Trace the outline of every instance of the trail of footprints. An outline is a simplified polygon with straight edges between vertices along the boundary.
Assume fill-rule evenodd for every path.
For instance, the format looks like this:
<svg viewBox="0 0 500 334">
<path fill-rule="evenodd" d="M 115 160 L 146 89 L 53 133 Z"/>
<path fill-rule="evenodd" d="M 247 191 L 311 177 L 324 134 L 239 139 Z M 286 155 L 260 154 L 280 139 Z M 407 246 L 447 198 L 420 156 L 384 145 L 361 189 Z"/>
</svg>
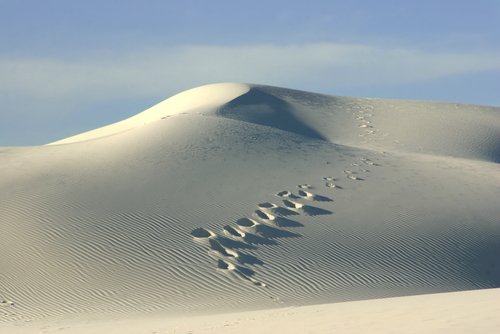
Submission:
<svg viewBox="0 0 500 334">
<path fill-rule="evenodd" d="M 357 123 L 357 125 L 360 131 L 358 134 L 358 137 L 365 138 L 361 143 L 365 144 L 374 139 L 372 138 L 382 138 L 390 136 L 390 134 L 375 127 L 373 121 L 373 117 L 375 113 L 375 107 L 372 105 L 353 105 L 350 109 Z M 392 141 L 395 143 L 399 143 L 400 142 L 396 139 Z"/>
<path fill-rule="evenodd" d="M 278 245 L 277 238 L 296 238 L 302 236 L 289 229 L 303 227 L 303 224 L 291 218 L 298 217 L 302 215 L 315 216 L 333 214 L 331 211 L 311 205 L 315 202 L 332 202 L 332 198 L 313 193 L 314 187 L 308 184 L 299 184 L 295 193 L 287 190 L 279 191 L 275 195 L 281 201 L 280 205 L 270 202 L 259 203 L 252 216 L 239 219 L 232 225 L 225 225 L 220 232 L 216 233 L 208 229 L 200 227 L 190 231 L 194 241 L 206 247 L 209 255 L 216 261 L 216 270 L 251 283 L 260 287 L 268 287 L 265 283 L 256 279 L 253 267 L 264 264 L 262 260 L 241 250 L 254 250 L 263 245 Z M 367 158 L 361 158 L 359 162 L 350 163 L 349 169 L 344 170 L 345 178 L 350 181 L 361 181 L 365 179 L 364 174 L 371 172 L 364 167 L 380 165 Z M 326 176 L 322 178 L 325 188 L 334 189 L 342 189 L 341 180 L 330 176 Z"/>
<path fill-rule="evenodd" d="M 255 271 L 248 266 L 264 265 L 261 260 L 254 256 L 240 251 L 244 249 L 256 250 L 259 245 L 278 245 L 276 238 L 294 238 L 302 236 L 288 229 L 302 227 L 303 224 L 287 217 L 303 215 L 329 215 L 333 212 L 301 202 L 301 200 L 310 201 L 331 201 L 330 198 L 310 193 L 311 185 L 298 185 L 297 195 L 285 190 L 276 194 L 282 201 L 282 206 L 269 202 L 264 202 L 259 204 L 251 217 L 245 217 L 237 220 L 234 225 L 225 225 L 219 234 L 204 228 L 196 228 L 191 233 L 195 241 L 204 245 L 208 248 L 208 252 L 217 262 L 216 269 L 250 282 L 257 286 L 266 287 L 266 284 L 255 279 Z"/>
<path fill-rule="evenodd" d="M 373 115 L 372 113 L 374 108 L 370 104 L 365 106 L 355 106 L 355 115 L 357 123 L 359 128 L 363 130 L 363 132 L 359 134 L 360 137 L 364 137 L 368 135 L 372 135 L 377 133 L 378 131 L 373 127 L 371 119 Z"/>
</svg>

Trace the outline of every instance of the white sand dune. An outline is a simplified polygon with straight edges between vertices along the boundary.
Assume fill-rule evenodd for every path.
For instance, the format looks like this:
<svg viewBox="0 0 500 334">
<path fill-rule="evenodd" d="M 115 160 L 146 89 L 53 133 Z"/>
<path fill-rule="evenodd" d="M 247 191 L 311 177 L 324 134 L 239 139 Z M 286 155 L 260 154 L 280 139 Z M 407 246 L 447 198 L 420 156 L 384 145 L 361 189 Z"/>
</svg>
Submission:
<svg viewBox="0 0 500 334">
<path fill-rule="evenodd" d="M 39 147 L 0 148 L 0 302 L 0 328 L 36 332 L 43 323 L 102 321 L 110 327 L 109 318 L 126 325 L 124 318 L 142 319 L 153 316 L 170 320 L 201 315 L 283 308 L 348 301 L 500 287 L 500 172 L 500 108 L 427 102 L 396 101 L 337 97 L 266 86 L 235 84 L 214 84 L 183 92 L 127 120 Z M 455 296 L 465 303 L 476 293 L 488 307 L 484 316 L 495 314 L 489 293 L 498 297 L 498 290 L 483 290 Z M 344 303 L 324 307 L 340 313 Z M 273 315 L 275 311 L 260 311 L 259 316 Z M 82 332 L 100 331 L 80 326 Z"/>
<path fill-rule="evenodd" d="M 500 302 L 500 288 L 483 290 L 423 295 L 306 306 L 278 308 L 266 310 L 196 316 L 167 317 L 163 316 L 139 316 L 128 319 L 116 319 L 105 321 L 95 321 L 79 322 L 59 320 L 50 323 L 38 322 L 20 325 L 4 324 L 3 329 L 12 334 L 30 333 L 127 334 L 177 333 L 218 334 L 231 334 L 235 333 L 248 334 L 260 333 L 264 334 L 285 333 L 295 334 L 309 333 L 313 334 L 326 333 L 416 333 L 496 333 L 500 327 Z"/>
</svg>

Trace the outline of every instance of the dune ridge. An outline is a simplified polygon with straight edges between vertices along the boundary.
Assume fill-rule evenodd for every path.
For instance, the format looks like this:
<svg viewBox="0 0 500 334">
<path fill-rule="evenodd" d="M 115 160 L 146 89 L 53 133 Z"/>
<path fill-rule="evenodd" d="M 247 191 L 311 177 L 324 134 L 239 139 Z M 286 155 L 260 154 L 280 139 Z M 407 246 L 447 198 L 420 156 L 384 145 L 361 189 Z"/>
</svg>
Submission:
<svg viewBox="0 0 500 334">
<path fill-rule="evenodd" d="M 90 140 L 112 135 L 154 122 L 178 114 L 195 113 L 199 111 L 206 111 L 217 107 L 249 91 L 250 87 L 244 84 L 228 84 L 222 83 L 203 86 L 184 91 L 169 98 L 140 113 L 122 121 L 53 142 L 48 145 L 74 143 L 76 142 Z"/>
<path fill-rule="evenodd" d="M 500 212 L 495 199 L 500 197 L 498 165 L 500 157 L 500 108 L 415 101 L 396 101 L 338 97 L 260 85 L 214 84 L 183 92 L 127 120 L 39 147 L 0 149 L 0 269 L 0 322 L 7 324 L 56 319 L 101 319 L 152 314 L 171 316 L 233 312 L 358 300 L 500 287 Z"/>
</svg>

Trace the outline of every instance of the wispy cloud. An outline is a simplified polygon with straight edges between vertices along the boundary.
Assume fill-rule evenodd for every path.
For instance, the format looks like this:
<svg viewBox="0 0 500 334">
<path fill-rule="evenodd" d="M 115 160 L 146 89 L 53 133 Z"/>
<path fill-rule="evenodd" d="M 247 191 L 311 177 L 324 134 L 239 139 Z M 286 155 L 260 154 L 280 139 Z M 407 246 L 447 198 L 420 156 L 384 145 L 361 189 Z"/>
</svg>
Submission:
<svg viewBox="0 0 500 334">
<path fill-rule="evenodd" d="M 414 49 L 391 47 L 380 47 L 358 44 L 317 43 L 296 45 L 262 45 L 228 46 L 190 45 L 155 49 L 151 48 L 119 53 L 108 51 L 79 58 L 8 58 L 0 56 L 0 145 L 45 143 L 128 117 L 179 91 L 212 82 L 245 82 L 266 84 L 336 94 L 359 95 L 386 89 L 390 91 L 404 87 L 435 87 L 439 90 L 441 79 L 459 75 L 474 75 L 481 72 L 489 73 L 500 70 L 500 53 L 440 53 Z M 441 92 L 446 93 L 448 88 L 443 87 Z"/>
<path fill-rule="evenodd" d="M 269 45 L 223 46 L 196 45 L 140 50 L 123 54 L 105 54 L 79 59 L 0 59 L 0 90 L 5 93 L 43 98 L 76 99 L 80 98 L 111 99 L 121 96 L 136 97 L 167 94 L 182 89 L 206 83 L 228 81 L 261 83 L 293 87 L 322 86 L 329 87 L 410 84 L 451 76 L 500 69 L 500 54 L 474 53 L 436 53 L 410 49 L 347 44 L 320 43 L 300 45 Z"/>
</svg>

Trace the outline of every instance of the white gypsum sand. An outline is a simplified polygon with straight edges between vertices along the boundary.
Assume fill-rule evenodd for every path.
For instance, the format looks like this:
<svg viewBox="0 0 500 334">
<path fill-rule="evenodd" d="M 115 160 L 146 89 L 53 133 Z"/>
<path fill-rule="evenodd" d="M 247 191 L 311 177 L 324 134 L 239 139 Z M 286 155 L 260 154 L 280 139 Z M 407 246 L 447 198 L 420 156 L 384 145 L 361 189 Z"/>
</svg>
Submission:
<svg viewBox="0 0 500 334">
<path fill-rule="evenodd" d="M 368 300 L 328 304 L 279 308 L 265 310 L 195 316 L 182 316 L 172 317 L 143 315 L 126 319 L 113 319 L 105 321 L 92 321 L 80 322 L 60 320 L 49 323 L 41 321 L 20 325 L 6 325 L 2 327 L 10 334 L 31 333 L 49 333 L 99 334 L 103 333 L 114 334 L 189 333 L 206 334 L 247 334 L 260 333 L 264 334 L 285 333 L 295 334 L 309 333 L 313 334 L 332 333 L 413 333 L 417 334 L 424 333 L 495 333 L 500 327 L 500 319 L 497 315 L 500 311 L 500 288 L 482 290 Z"/>
<path fill-rule="evenodd" d="M 431 302 L 447 297 L 439 295 L 412 297 L 407 296 L 469 290 L 460 301 L 464 303 L 477 294 L 484 306 L 484 317 L 493 316 L 494 308 L 489 293 L 498 295 L 498 290 L 480 290 L 500 287 L 500 209 L 497 202 L 500 197 L 500 127 L 499 108 L 418 101 L 399 101 L 337 97 L 266 86 L 235 84 L 214 84 L 183 92 L 127 120 L 42 146 L 0 149 L 0 330 L 15 327 L 28 333 L 61 322 L 77 326 L 90 321 L 109 327 L 111 319 L 121 324 L 150 317 L 172 321 L 211 314 L 219 319 L 230 313 L 262 310 L 261 316 L 282 312 L 263 310 L 392 297 Z M 358 302 L 329 305 L 336 312 L 345 312 L 342 305 L 367 305 Z M 458 318 L 443 309 L 438 319 Z M 334 316 L 319 320 L 336 326 Z M 407 315 L 409 322 L 420 318 Z"/>
</svg>

